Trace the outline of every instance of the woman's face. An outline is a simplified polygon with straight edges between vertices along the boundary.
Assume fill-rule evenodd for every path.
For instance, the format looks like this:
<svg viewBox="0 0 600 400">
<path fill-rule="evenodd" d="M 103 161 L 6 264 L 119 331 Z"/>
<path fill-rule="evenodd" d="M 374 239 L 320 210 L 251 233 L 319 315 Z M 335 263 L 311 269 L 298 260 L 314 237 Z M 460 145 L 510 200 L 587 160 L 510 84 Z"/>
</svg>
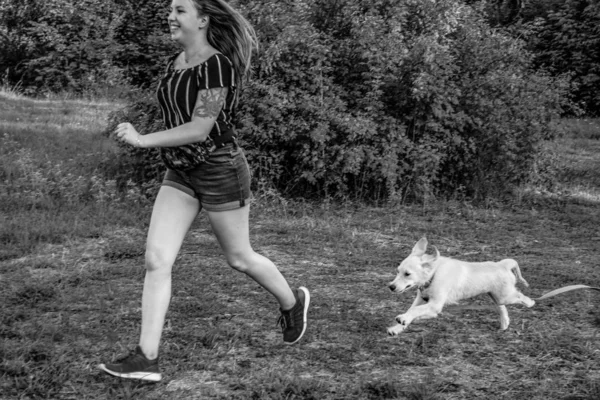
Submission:
<svg viewBox="0 0 600 400">
<path fill-rule="evenodd" d="M 172 40 L 180 42 L 187 42 L 191 36 L 198 34 L 200 29 L 203 25 L 203 19 L 199 18 L 197 10 L 191 0 L 172 0 L 168 21 Z"/>
</svg>

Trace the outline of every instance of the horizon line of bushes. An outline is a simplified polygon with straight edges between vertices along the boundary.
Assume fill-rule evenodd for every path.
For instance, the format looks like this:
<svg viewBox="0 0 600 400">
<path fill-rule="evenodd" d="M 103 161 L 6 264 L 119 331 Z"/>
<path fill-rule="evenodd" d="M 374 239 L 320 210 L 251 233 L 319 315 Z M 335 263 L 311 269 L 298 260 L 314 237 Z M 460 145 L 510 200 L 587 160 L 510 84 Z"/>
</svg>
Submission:
<svg viewBox="0 0 600 400">
<path fill-rule="evenodd" d="M 237 126 L 253 170 L 253 182 L 267 183 L 285 196 L 393 201 L 432 196 L 461 196 L 478 199 L 505 194 L 531 179 L 540 168 L 540 144 L 558 134 L 553 121 L 566 111 L 577 110 L 571 75 L 547 73 L 537 69 L 535 55 L 528 51 L 527 43 L 491 25 L 484 12 L 457 0 L 440 0 L 432 3 L 413 0 L 301 0 L 297 1 L 241 0 L 233 2 L 256 28 L 262 43 L 255 62 L 253 77 L 243 91 Z M 38 36 L 21 49 L 35 48 L 40 55 L 24 69 L 43 85 L 55 84 L 59 88 L 79 85 L 78 90 L 91 91 L 101 82 L 131 91 L 129 106 L 111 116 L 107 132 L 119 121 L 127 120 L 144 132 L 161 129 L 162 121 L 153 94 L 153 85 L 162 68 L 162 60 L 177 50 L 165 35 L 165 1 L 159 0 L 134 1 L 51 0 L 39 5 L 39 0 L 24 0 L 20 16 L 41 13 L 30 33 Z M 154 152 L 125 149 L 118 162 L 133 167 L 139 183 L 159 179 L 162 169 Z M 3 0 L 2 8 L 14 0 Z"/>
</svg>

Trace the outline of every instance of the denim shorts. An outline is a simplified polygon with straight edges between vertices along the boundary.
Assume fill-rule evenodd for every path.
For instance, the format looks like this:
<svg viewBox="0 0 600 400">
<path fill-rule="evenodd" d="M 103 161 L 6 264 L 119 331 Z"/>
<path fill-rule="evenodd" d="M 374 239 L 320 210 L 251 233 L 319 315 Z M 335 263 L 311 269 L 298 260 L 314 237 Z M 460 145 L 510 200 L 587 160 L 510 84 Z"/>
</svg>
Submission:
<svg viewBox="0 0 600 400">
<path fill-rule="evenodd" d="M 241 208 L 248 203 L 251 195 L 250 186 L 250 173 L 248 164 L 243 150 L 234 142 L 213 151 L 205 162 L 195 168 L 183 171 L 168 169 L 161 184 L 178 189 L 199 200 L 202 207 L 208 211 L 226 211 Z"/>
</svg>

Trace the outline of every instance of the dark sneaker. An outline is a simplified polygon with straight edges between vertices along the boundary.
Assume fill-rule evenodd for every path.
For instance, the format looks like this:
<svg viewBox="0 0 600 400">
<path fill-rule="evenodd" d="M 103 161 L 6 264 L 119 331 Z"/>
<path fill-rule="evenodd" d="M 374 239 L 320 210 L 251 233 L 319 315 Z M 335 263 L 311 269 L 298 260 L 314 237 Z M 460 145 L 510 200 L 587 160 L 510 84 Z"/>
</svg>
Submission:
<svg viewBox="0 0 600 400">
<path fill-rule="evenodd" d="M 113 364 L 101 364 L 97 367 L 111 375 L 123 378 L 134 379 L 157 382 L 162 378 L 158 368 L 158 358 L 154 360 L 148 360 L 138 345 L 133 353 L 118 360 Z"/>
<path fill-rule="evenodd" d="M 299 341 L 305 332 L 307 325 L 307 312 L 310 301 L 310 295 L 308 290 L 304 287 L 300 287 L 295 293 L 296 303 L 292 309 L 288 310 L 281 310 L 281 315 L 278 320 L 278 323 L 281 327 L 286 345 L 287 344 L 293 344 Z"/>
</svg>

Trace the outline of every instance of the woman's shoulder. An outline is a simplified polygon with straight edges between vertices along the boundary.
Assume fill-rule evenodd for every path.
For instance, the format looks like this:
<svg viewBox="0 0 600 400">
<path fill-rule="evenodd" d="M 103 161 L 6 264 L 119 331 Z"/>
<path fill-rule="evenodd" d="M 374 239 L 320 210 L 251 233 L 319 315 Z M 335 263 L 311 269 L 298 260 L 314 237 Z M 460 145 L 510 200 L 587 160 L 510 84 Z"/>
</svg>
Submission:
<svg viewBox="0 0 600 400">
<path fill-rule="evenodd" d="M 216 52 L 207 59 L 204 63 L 208 65 L 224 65 L 230 67 L 232 67 L 232 63 L 230 59 L 222 53 L 220 52 Z"/>
<path fill-rule="evenodd" d="M 200 73 L 202 74 L 215 75 L 213 74 L 222 75 L 231 75 L 234 70 L 233 65 L 229 58 L 222 53 L 218 52 L 209 57 L 204 63 L 202 63 L 203 68 L 200 68 Z"/>
<path fill-rule="evenodd" d="M 211 87 L 219 87 L 236 86 L 234 67 L 228 57 L 219 52 L 212 55 L 206 60 L 198 70 L 199 81 L 208 88 Z"/>
</svg>

